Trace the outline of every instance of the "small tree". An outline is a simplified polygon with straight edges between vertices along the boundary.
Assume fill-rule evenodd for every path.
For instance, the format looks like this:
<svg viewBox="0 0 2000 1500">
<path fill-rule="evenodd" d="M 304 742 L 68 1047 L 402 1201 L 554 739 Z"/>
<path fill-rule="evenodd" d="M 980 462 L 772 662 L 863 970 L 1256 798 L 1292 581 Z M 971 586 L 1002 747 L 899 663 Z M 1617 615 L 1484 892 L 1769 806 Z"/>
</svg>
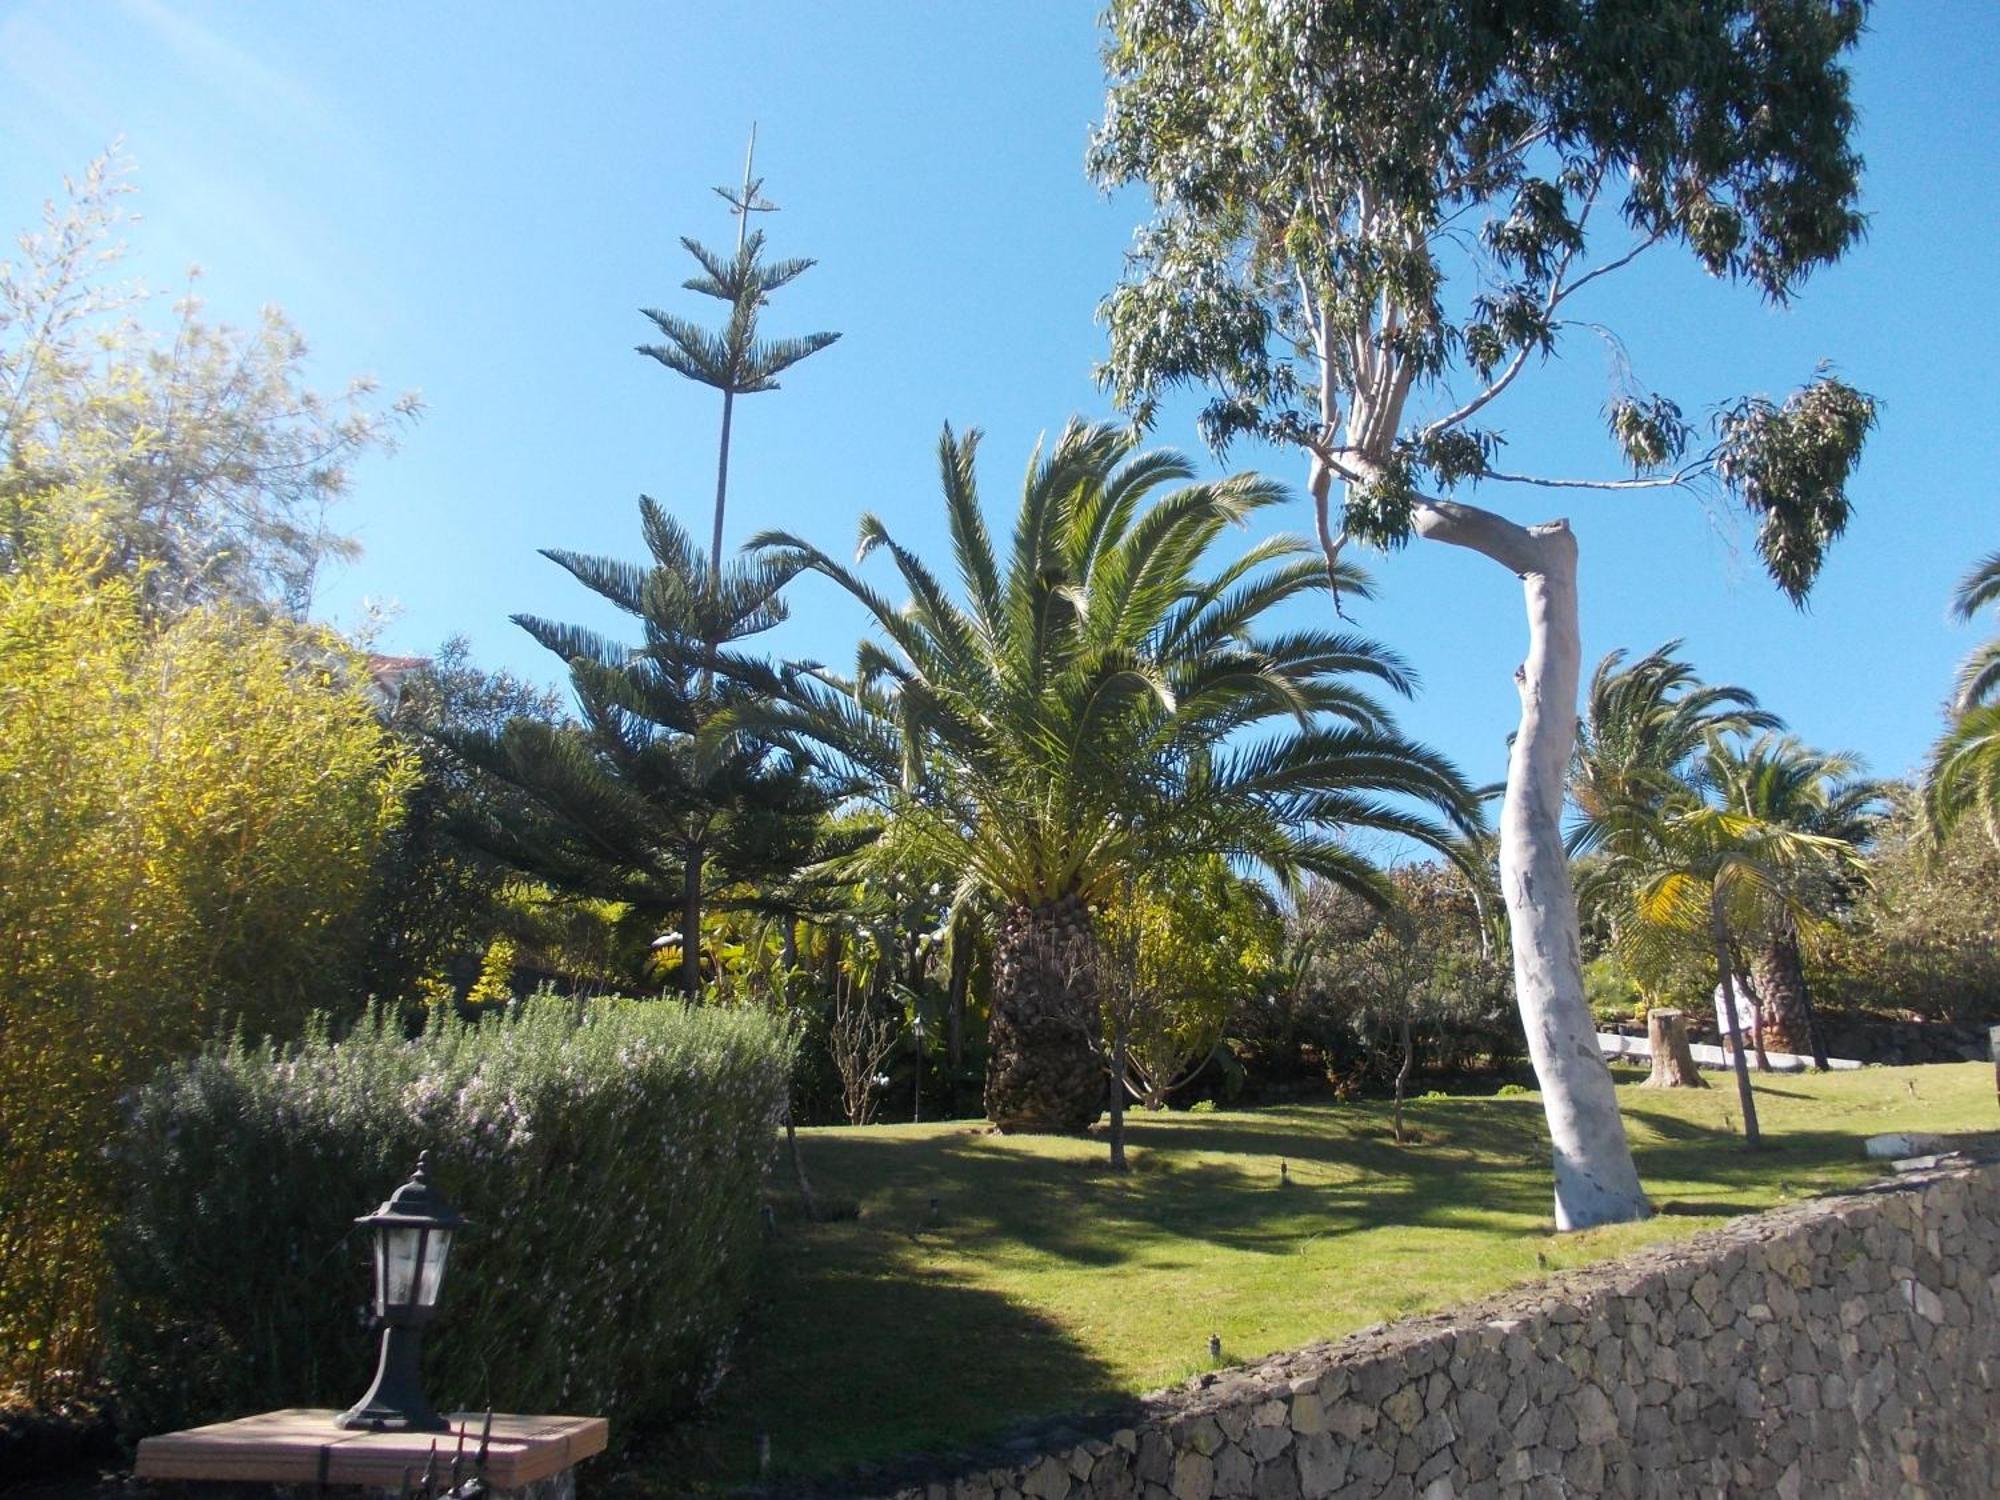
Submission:
<svg viewBox="0 0 2000 1500">
<path fill-rule="evenodd" d="M 1091 165 L 1103 185 L 1143 184 L 1156 206 L 1122 282 L 1105 304 L 1111 347 L 1105 376 L 1121 403 L 1146 422 L 1163 393 L 1187 385 L 1212 394 L 1200 420 L 1212 447 L 1252 434 L 1301 452 L 1329 564 L 1350 540 L 1392 547 L 1420 537 L 1477 552 L 1522 578 L 1530 628 L 1498 850 L 1522 1012 L 1551 1127 L 1558 1227 L 1640 1218 L 1649 1213 L 1583 998 L 1575 904 L 1560 829 L 1580 667 L 1575 538 L 1563 520 L 1529 526 L 1467 500 L 1468 492 L 1517 485 L 1584 491 L 1714 488 L 1735 496 L 1757 522 L 1761 560 L 1788 597 L 1803 602 L 1850 511 L 1845 486 L 1875 412 L 1870 398 L 1827 372 L 1782 403 L 1750 396 L 1719 408 L 1705 437 L 1672 397 L 1627 383 L 1607 405 L 1611 435 L 1633 470 L 1628 477 L 1575 477 L 1510 470 L 1492 416 L 1517 381 L 1558 349 L 1587 291 L 1660 245 L 1684 245 L 1704 267 L 1783 302 L 1862 232 L 1845 58 L 1866 17 L 1857 0 L 1649 0 L 1642 4 L 1492 6 L 1417 0 L 1112 0 L 1105 60 L 1112 85 Z"/>
<path fill-rule="evenodd" d="M 1927 1020 L 1960 1024 L 2000 1021 L 2000 934 L 1993 917 L 2000 908 L 2000 845 L 1973 821 L 1962 822 L 1939 842 L 1917 797 L 1906 790 L 1885 820 L 1868 863 L 1869 883 L 1832 931 L 1823 972 L 1840 1000 L 1853 1007 L 1896 1010 Z"/>
<path fill-rule="evenodd" d="M 895 1044 L 900 1030 L 894 1017 L 871 1002 L 868 983 L 843 974 L 836 984 L 833 1011 L 828 1031 L 829 1050 L 841 1083 L 843 1109 L 849 1125 L 857 1127 L 869 1124 L 876 1110 L 881 1068 Z"/>
<path fill-rule="evenodd" d="M 1394 1139 L 1404 1142 L 1403 1105 L 1421 1047 L 1448 1058 L 1455 1041 L 1511 1013 L 1507 977 L 1483 931 L 1471 876 L 1452 865 L 1420 865 L 1392 872 L 1394 902 L 1377 908 L 1335 891 L 1308 892 L 1293 910 L 1293 926 L 1303 948 L 1298 986 L 1310 991 L 1322 1012 L 1318 1032 L 1323 1046 L 1339 1041 L 1335 1031 L 1345 1031 L 1360 1050 L 1360 1070 L 1390 1084 Z"/>
<path fill-rule="evenodd" d="M 1614 930 L 1621 955 L 1641 976 L 1656 973 L 1688 949 L 1705 944 L 1715 970 L 1744 1119 L 1746 1144 L 1754 1149 L 1761 1141 L 1738 1017 L 1747 1013 L 1740 987 L 1739 937 L 1769 931 L 1782 922 L 1797 932 L 1819 920 L 1806 895 L 1817 882 L 1835 879 L 1859 861 L 1855 847 L 1845 840 L 1793 827 L 1730 802 L 1735 757 L 1730 745 L 1718 736 L 1711 744 L 1700 784 L 1716 798 L 1705 802 L 1692 791 L 1658 808 L 1634 808 L 1613 820 L 1604 841 L 1602 862 L 1591 872 L 1592 895 L 1623 908 Z"/>
<path fill-rule="evenodd" d="M 1807 979 L 1802 929 L 1795 912 L 1809 912 L 1814 930 L 1851 907 L 1868 885 L 1860 855 L 1872 845 L 1888 810 L 1888 792 L 1883 783 L 1862 777 L 1858 757 L 1814 750 L 1785 735 L 1767 734 L 1748 746 L 1723 746 L 1710 756 L 1705 776 L 1718 803 L 1763 824 L 1824 838 L 1838 855 L 1786 866 L 1791 885 L 1787 900 L 1774 904 L 1764 922 L 1748 935 L 1755 943 L 1752 962 L 1761 1040 L 1784 1052 L 1810 1054 L 1821 1071 L 1829 1066 Z"/>
<path fill-rule="evenodd" d="M 1120 1005 L 1105 1000 L 1107 1025 L 1121 1024 L 1124 1035 L 1123 1066 L 1113 1074 L 1127 1093 L 1147 1109 L 1163 1109 L 1171 1095 L 1195 1081 L 1214 1058 L 1239 1007 L 1260 990 L 1277 963 L 1282 924 L 1267 888 L 1233 873 L 1224 860 L 1213 856 L 1153 869 L 1106 904 L 1097 921 L 1109 959 L 1119 968 Z"/>
</svg>

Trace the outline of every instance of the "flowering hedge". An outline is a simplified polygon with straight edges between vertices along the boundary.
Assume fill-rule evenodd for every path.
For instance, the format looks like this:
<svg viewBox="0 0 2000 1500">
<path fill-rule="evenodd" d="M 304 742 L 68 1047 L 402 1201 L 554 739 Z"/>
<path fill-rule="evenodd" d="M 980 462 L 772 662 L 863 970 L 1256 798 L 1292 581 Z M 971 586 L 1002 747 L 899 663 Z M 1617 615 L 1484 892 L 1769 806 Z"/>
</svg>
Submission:
<svg viewBox="0 0 2000 1500">
<path fill-rule="evenodd" d="M 426 1351 L 427 1389 L 437 1407 L 608 1414 L 621 1437 L 699 1401 L 720 1377 L 758 1247 L 760 1190 L 787 1089 L 793 1045 L 776 1025 L 757 1014 L 617 999 L 578 1003 L 542 996 L 478 1024 L 442 1019 L 414 1041 L 379 1016 L 336 1043 L 322 1033 L 286 1050 L 231 1044 L 169 1069 L 140 1097 L 123 1151 L 130 1205 L 112 1241 L 111 1372 L 123 1427 L 133 1435 L 285 1406 L 345 1406 L 360 1396 L 373 1370 L 372 1342 L 358 1315 L 369 1294 L 365 1232 L 353 1224 L 408 1175 L 420 1149 L 431 1151 L 432 1179 L 474 1224 L 457 1242 Z"/>
</svg>

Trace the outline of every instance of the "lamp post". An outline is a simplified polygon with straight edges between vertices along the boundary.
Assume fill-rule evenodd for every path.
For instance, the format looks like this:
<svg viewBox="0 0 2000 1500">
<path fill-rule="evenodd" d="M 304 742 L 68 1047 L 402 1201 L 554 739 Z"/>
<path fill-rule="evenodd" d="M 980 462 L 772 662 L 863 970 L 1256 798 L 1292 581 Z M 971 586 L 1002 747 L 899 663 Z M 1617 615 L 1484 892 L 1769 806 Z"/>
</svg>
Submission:
<svg viewBox="0 0 2000 1500">
<path fill-rule="evenodd" d="M 357 1404 L 334 1420 L 337 1427 L 373 1431 L 447 1431 L 450 1425 L 432 1409 L 422 1390 L 420 1360 L 423 1331 L 434 1315 L 453 1236 L 467 1223 L 427 1181 L 428 1152 L 421 1154 L 414 1174 L 373 1213 L 355 1221 L 372 1229 L 374 1289 L 372 1324 L 383 1330 L 378 1367 L 371 1387 Z"/>
<path fill-rule="evenodd" d="M 913 1027 L 915 1055 L 913 1106 L 913 1123 L 921 1123 L 922 1077 L 925 1058 L 924 1047 L 925 1028 L 920 1008 L 914 1012 Z M 920 1000 L 915 1003 L 920 1006 Z"/>
</svg>

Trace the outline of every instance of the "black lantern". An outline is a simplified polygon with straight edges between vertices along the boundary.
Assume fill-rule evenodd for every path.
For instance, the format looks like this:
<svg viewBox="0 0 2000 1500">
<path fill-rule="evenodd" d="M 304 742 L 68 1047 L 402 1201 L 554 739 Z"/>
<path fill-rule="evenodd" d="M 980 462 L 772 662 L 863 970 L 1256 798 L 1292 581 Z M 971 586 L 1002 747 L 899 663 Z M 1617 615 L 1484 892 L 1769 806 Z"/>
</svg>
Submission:
<svg viewBox="0 0 2000 1500">
<path fill-rule="evenodd" d="M 423 1330 L 434 1315 L 452 1238 L 467 1223 L 427 1181 L 428 1152 L 421 1154 L 414 1175 L 374 1212 L 355 1221 L 372 1229 L 374 1286 L 372 1324 L 382 1330 L 380 1359 L 373 1383 L 360 1402 L 334 1420 L 337 1427 L 378 1431 L 447 1431 L 450 1424 L 431 1409 L 421 1385 L 420 1354 Z"/>
</svg>

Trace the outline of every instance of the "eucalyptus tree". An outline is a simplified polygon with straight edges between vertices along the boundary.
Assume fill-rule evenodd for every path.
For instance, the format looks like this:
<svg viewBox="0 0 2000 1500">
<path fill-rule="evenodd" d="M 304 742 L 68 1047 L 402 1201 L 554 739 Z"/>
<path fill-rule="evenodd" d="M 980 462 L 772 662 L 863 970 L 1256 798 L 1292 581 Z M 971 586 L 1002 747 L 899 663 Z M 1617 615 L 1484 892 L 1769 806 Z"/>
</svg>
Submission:
<svg viewBox="0 0 2000 1500">
<path fill-rule="evenodd" d="M 1078 1130 L 1096 1118 L 1105 1094 L 1092 910 L 1139 872 L 1208 853 L 1285 878 L 1308 873 L 1384 898 L 1383 878 L 1343 836 L 1347 830 L 1387 830 L 1442 848 L 1477 819 L 1472 792 L 1445 758 L 1404 738 L 1366 685 L 1408 692 L 1410 676 L 1393 654 L 1349 632 L 1266 628 L 1272 611 L 1333 586 L 1309 544 L 1280 536 L 1257 542 L 1220 567 L 1209 562 L 1223 531 L 1283 498 L 1279 485 L 1248 475 L 1195 484 L 1186 460 L 1166 451 L 1139 452 L 1129 428 L 1072 424 L 1030 463 L 1004 564 L 983 518 L 974 469 L 978 434 L 943 433 L 938 462 L 960 587 L 958 596 L 872 514 L 861 518 L 860 553 L 887 552 L 910 599 L 902 605 L 820 548 L 794 535 L 768 532 L 755 543 L 768 566 L 819 572 L 862 604 L 879 634 L 861 641 L 852 676 L 802 665 L 785 700 L 742 702 L 710 733 L 749 732 L 812 760 L 854 796 L 878 803 L 933 863 L 961 872 L 959 899 L 986 898 L 1002 913 L 995 942 L 987 1114 L 1004 1129 Z M 1363 576 L 1344 564 L 1336 575 L 1342 589 L 1365 593 Z"/>
<path fill-rule="evenodd" d="M 2000 635 L 1973 651 L 1962 665 L 1955 685 L 1950 724 L 1933 753 L 1925 774 L 1924 801 L 1929 826 L 1941 839 L 1967 814 L 1978 813 L 2000 841 Z M 1953 613 L 1960 621 L 1970 621 L 1986 608 L 2000 606 L 2000 551 L 1986 556 L 1960 583 L 1954 593 Z"/>
<path fill-rule="evenodd" d="M 712 575 L 722 572 L 722 541 L 735 398 L 778 389 L 778 375 L 837 341 L 839 333 L 827 332 L 766 341 L 759 339 L 758 315 L 770 296 L 816 264 L 809 258 L 766 261 L 763 233 L 748 229 L 750 214 L 774 212 L 777 206 L 762 197 L 762 179 L 752 176 L 755 142 L 753 131 L 740 192 L 718 187 L 714 191 L 728 202 L 739 223 L 734 256 L 723 256 L 687 236 L 680 243 L 700 267 L 700 274 L 684 282 L 683 288 L 727 303 L 730 317 L 720 332 L 711 332 L 686 319 L 656 309 L 642 309 L 666 342 L 638 346 L 637 350 L 684 377 L 718 390 L 723 397 L 709 563 Z"/>
<path fill-rule="evenodd" d="M 682 988 L 691 995 L 701 988 L 701 934 L 706 892 L 717 886 L 737 888 L 731 899 L 750 904 L 780 900 L 783 881 L 821 857 L 822 797 L 803 766 L 748 737 L 736 736 L 723 753 L 698 754 L 703 726 L 736 705 L 780 690 L 779 674 L 746 645 L 786 617 L 780 591 L 795 570 L 780 559 L 738 561 L 713 574 L 686 532 L 649 497 L 639 505 L 651 562 L 641 564 L 550 549 L 542 554 L 639 624 L 642 641 L 630 646 L 591 630 L 523 615 L 514 621 L 567 664 L 579 716 L 574 724 L 519 717 L 500 728 L 471 728 L 445 737 L 470 763 L 508 787 L 512 794 L 473 805 L 457 827 L 465 841 L 568 896 L 618 903 L 650 937 L 677 918 Z"/>
<path fill-rule="evenodd" d="M 1793 601 L 1804 601 L 1850 511 L 1845 487 L 1875 413 L 1872 399 L 1825 370 L 1784 401 L 1749 396 L 1720 407 L 1704 432 L 1672 397 L 1625 382 L 1607 406 L 1611 435 L 1632 469 L 1621 477 L 1523 473 L 1504 464 L 1500 403 L 1579 326 L 1602 330 L 1601 283 L 1659 247 L 1681 245 L 1706 269 L 1783 302 L 1862 231 L 1846 57 L 1866 18 L 1859 0 L 1607 0 L 1587 7 L 1542 0 L 1504 7 L 1461 0 L 1111 0 L 1107 111 L 1090 159 L 1102 185 L 1143 184 L 1156 210 L 1104 310 L 1111 337 L 1106 382 L 1142 421 L 1177 386 L 1209 391 L 1200 426 L 1213 446 L 1256 435 L 1302 454 L 1328 562 L 1354 541 L 1394 548 L 1416 537 L 1480 553 L 1522 578 L 1530 631 L 1499 837 L 1521 1007 L 1554 1141 L 1556 1222 L 1574 1228 L 1648 1213 L 1582 992 L 1575 905 L 1560 829 L 1580 664 L 1575 537 L 1563 520 L 1528 526 L 1468 498 L 1525 486 L 1578 492 L 1715 489 L 1748 509 L 1765 569 Z"/>
</svg>

